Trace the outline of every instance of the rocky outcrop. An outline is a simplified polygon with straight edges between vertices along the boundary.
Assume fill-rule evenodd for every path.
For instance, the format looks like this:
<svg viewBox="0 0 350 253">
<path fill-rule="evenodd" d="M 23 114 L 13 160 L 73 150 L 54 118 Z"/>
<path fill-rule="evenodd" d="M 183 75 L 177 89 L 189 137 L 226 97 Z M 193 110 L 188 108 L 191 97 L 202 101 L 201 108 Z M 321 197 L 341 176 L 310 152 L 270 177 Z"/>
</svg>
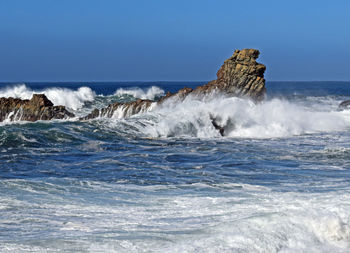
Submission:
<svg viewBox="0 0 350 253">
<path fill-rule="evenodd" d="M 66 110 L 64 106 L 54 106 L 52 102 L 43 94 L 34 94 L 30 100 L 24 100 L 17 98 L 0 98 L 0 121 L 8 120 L 11 121 L 16 121 L 20 120 L 25 121 L 32 121 L 42 120 L 61 119 L 73 117 L 75 115 Z"/>
<path fill-rule="evenodd" d="M 138 99 L 138 100 L 130 102 L 124 103 L 115 103 L 111 104 L 107 107 L 100 110 L 96 109 L 95 109 L 88 115 L 84 117 L 80 118 L 80 120 L 85 120 L 92 119 L 98 117 L 106 117 L 125 118 L 135 114 L 142 113 L 148 111 L 152 109 L 152 105 L 156 105 L 156 102 L 149 100 Z"/>
<path fill-rule="evenodd" d="M 244 49 L 242 50 L 236 50 L 232 56 L 226 60 L 217 73 L 217 79 L 195 89 L 192 93 L 198 94 L 202 94 L 214 92 L 220 92 L 230 96 L 246 97 L 258 101 L 263 100 L 265 93 L 265 84 L 264 73 L 266 69 L 265 65 L 255 62 L 259 55 L 259 51 L 254 49 Z"/>
<path fill-rule="evenodd" d="M 255 49 L 244 49 L 242 50 L 236 50 L 230 58 L 226 60 L 217 73 L 217 79 L 212 81 L 205 85 L 197 87 L 196 89 L 184 88 L 173 94 L 168 93 L 158 101 L 142 100 L 140 99 L 136 101 L 127 103 L 116 103 L 112 104 L 107 107 L 100 110 L 96 109 L 91 113 L 85 117 L 81 118 L 83 120 L 95 118 L 100 116 L 109 117 L 127 117 L 137 113 L 144 112 L 151 110 L 154 106 L 163 104 L 165 102 L 174 99 L 180 102 L 188 96 L 190 95 L 199 99 L 209 94 L 216 93 L 220 93 L 229 96 L 233 96 L 244 97 L 252 99 L 255 101 L 260 101 L 264 98 L 265 92 L 265 84 L 264 73 L 266 69 L 265 65 L 255 62 L 259 55 L 259 51 Z M 218 130 L 221 127 L 215 123 L 215 119 L 213 119 L 213 124 Z M 223 132 L 222 128 L 219 133 Z"/>
<path fill-rule="evenodd" d="M 265 65 L 255 62 L 259 55 L 259 51 L 254 49 L 245 49 L 241 50 L 236 50 L 232 56 L 226 60 L 217 73 L 217 79 L 194 89 L 188 88 L 184 88 L 173 94 L 168 93 L 158 101 L 153 101 L 145 99 L 139 99 L 135 101 L 124 103 L 114 103 L 102 109 L 95 109 L 88 115 L 80 119 L 85 120 L 101 117 L 109 117 L 124 118 L 135 114 L 142 113 L 152 110 L 156 106 L 160 106 L 166 102 L 171 101 L 180 102 L 190 95 L 195 99 L 201 99 L 206 96 L 212 94 L 223 94 L 226 96 L 231 96 L 246 97 L 258 102 L 264 98 L 265 92 L 265 85 L 264 72 L 266 68 Z M 43 94 L 34 94 L 31 100 L 24 100 L 16 98 L 0 98 L 0 121 L 8 120 L 13 121 L 19 120 L 28 121 L 59 119 L 74 117 L 74 114 L 70 113 L 64 106 L 54 106 L 52 102 Z M 223 135 L 226 126 L 220 126 L 217 119 L 211 117 L 214 126 Z"/>
</svg>

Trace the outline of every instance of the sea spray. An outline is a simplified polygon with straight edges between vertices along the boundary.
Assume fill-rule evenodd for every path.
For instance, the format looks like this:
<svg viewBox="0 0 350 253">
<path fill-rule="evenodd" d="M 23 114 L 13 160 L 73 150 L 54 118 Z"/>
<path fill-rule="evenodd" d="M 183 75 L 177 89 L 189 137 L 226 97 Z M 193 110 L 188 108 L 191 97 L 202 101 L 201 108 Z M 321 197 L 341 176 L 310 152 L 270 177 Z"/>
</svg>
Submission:
<svg viewBox="0 0 350 253">
<path fill-rule="evenodd" d="M 216 138 L 222 137 L 213 124 L 213 118 L 218 125 L 225 128 L 225 137 L 244 138 L 273 138 L 324 132 L 341 131 L 350 127 L 350 110 L 340 112 L 336 110 L 339 98 L 327 97 L 324 102 L 319 98 L 308 97 L 302 100 L 289 101 L 282 98 L 274 98 L 258 103 L 246 99 L 214 95 L 200 99 L 189 96 L 182 102 L 170 100 L 160 106 L 153 102 L 151 107 L 142 109 L 139 114 L 133 115 L 128 111 L 133 108 L 122 107 L 114 113 L 112 119 L 99 119 L 104 121 L 112 128 L 119 127 L 137 130 L 136 135 L 151 137 L 183 137 Z M 40 90 L 28 88 L 25 84 L 9 86 L 0 89 L 0 96 L 7 97 L 16 97 L 24 99 L 30 99 L 34 93 L 43 93 L 56 105 L 64 105 L 71 109 L 80 111 L 78 115 L 86 116 L 96 105 L 100 108 L 105 106 L 112 101 L 127 101 L 125 95 L 131 102 L 137 98 L 144 98 L 153 99 L 159 95 L 164 94 L 164 90 L 155 86 L 145 89 L 126 89 L 120 88 L 113 95 L 105 96 L 101 95 L 96 96 L 94 91 L 87 87 L 81 87 L 76 90 L 66 88 L 54 87 Z M 122 118 L 131 116 L 131 118 L 118 122 Z M 7 120 L 2 124 L 8 124 Z"/>
<path fill-rule="evenodd" d="M 225 136 L 231 137 L 260 138 L 290 137 L 289 136 L 323 132 L 341 131 L 350 127 L 350 111 L 339 112 L 337 111 L 324 111 L 312 109 L 283 99 L 273 99 L 265 101 L 261 103 L 255 103 L 246 99 L 237 98 L 217 97 L 205 100 L 200 100 L 188 97 L 181 103 L 167 103 L 166 105 L 157 107 L 150 114 L 155 120 L 151 123 L 139 130 L 148 135 L 154 137 L 189 136 L 203 138 L 211 138 L 220 136 L 219 132 L 213 125 L 212 119 L 215 119 L 217 124 L 225 128 Z"/>
<path fill-rule="evenodd" d="M 283 96 L 256 104 L 248 100 L 212 97 L 204 101 L 192 99 L 156 107 L 150 111 L 124 118 L 101 118 L 84 121 L 40 121 L 32 123 L 19 122 L 0 126 L 0 252 L 233 252 L 272 252 L 289 253 L 350 252 L 350 134 L 348 121 L 350 110 L 336 112 L 339 101 L 345 100 L 350 92 L 350 85 L 332 83 L 324 96 L 309 94 L 308 87 L 318 90 L 322 83 L 311 83 L 307 86 L 292 82 L 276 85 L 274 89 L 282 89 Z M 93 102 L 85 102 L 81 110 L 91 111 L 97 104 L 103 107 L 122 98 L 115 95 L 116 85 L 88 84 L 98 94 L 105 90 L 104 96 L 96 96 Z M 221 125 L 233 123 L 223 138 L 213 126 L 213 118 Z M 286 86 L 292 89 L 300 88 L 297 97 L 284 92 Z M 259 132 L 254 126 L 273 131 L 271 135 Z M 42 90 L 42 85 L 29 84 L 34 91 Z M 163 90 L 170 90 L 174 87 L 170 84 Z M 123 99 L 133 101 L 135 97 L 131 96 Z M 280 138 L 271 138 L 266 136 L 283 136 Z"/>
<path fill-rule="evenodd" d="M 21 85 L 9 86 L 0 89 L 0 97 L 11 97 L 25 99 L 31 99 L 33 94 L 45 94 L 50 101 L 55 105 L 63 105 L 71 109 L 76 110 L 81 109 L 84 105 L 85 102 L 89 102 L 93 101 L 95 97 L 95 92 L 91 88 L 87 87 L 81 87 L 76 90 L 65 88 L 56 87 L 48 88 L 41 90 L 33 90 L 29 88 L 24 84 L 19 84 Z"/>
<path fill-rule="evenodd" d="M 136 88 L 120 88 L 116 91 L 114 95 L 119 96 L 124 96 L 126 95 L 134 97 L 134 98 L 147 99 L 153 100 L 164 95 L 165 94 L 164 90 L 156 86 L 152 86 L 152 87 L 146 89 Z"/>
</svg>

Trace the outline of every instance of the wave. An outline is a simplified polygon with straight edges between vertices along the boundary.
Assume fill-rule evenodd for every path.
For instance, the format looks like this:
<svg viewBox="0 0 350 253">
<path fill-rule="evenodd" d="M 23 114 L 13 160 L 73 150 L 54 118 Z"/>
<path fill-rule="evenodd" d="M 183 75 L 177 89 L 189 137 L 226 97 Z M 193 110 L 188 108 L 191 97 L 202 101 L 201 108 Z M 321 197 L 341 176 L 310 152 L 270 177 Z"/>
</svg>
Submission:
<svg viewBox="0 0 350 253">
<path fill-rule="evenodd" d="M 120 88 L 116 91 L 114 95 L 123 97 L 124 96 L 131 96 L 135 98 L 146 99 L 154 100 L 158 97 L 162 96 L 165 94 L 164 90 L 156 86 L 153 86 L 145 90 L 140 88 L 132 88 L 128 89 Z"/>
<path fill-rule="evenodd" d="M 341 131 L 350 127 L 350 111 L 345 111 L 341 112 L 329 110 L 322 106 L 317 110 L 317 106 L 309 107 L 309 104 L 302 105 L 281 99 L 273 99 L 257 104 L 249 100 L 238 98 L 217 97 L 213 99 L 202 101 L 189 97 L 181 103 L 169 103 L 157 107 L 146 116 L 144 116 L 139 128 L 140 131 L 148 136 L 155 137 L 174 137 L 189 136 L 203 138 L 219 137 L 220 133 L 213 125 L 213 118 L 219 126 L 225 127 L 225 136 L 232 137 L 255 138 L 266 138 L 287 137 L 298 135 L 325 132 Z"/>
<path fill-rule="evenodd" d="M 154 105 L 142 114 L 135 115 L 126 119 L 121 119 L 117 110 L 112 119 L 103 119 L 103 125 L 109 127 L 103 131 L 117 130 L 124 135 L 138 135 L 155 138 L 180 137 L 213 138 L 221 137 L 220 132 L 214 127 L 213 122 L 224 128 L 224 137 L 239 138 L 272 138 L 289 137 L 299 135 L 348 130 L 350 126 L 350 110 L 338 111 L 336 109 L 339 102 L 337 98 L 329 97 L 306 98 L 291 101 L 280 98 L 273 98 L 257 104 L 250 100 L 235 97 L 209 96 L 201 100 L 188 96 L 182 103 L 170 99 L 161 105 Z M 76 90 L 54 87 L 41 90 L 32 90 L 23 84 L 0 89 L 0 97 L 16 97 L 24 99 L 30 99 L 34 93 L 43 93 L 56 105 L 63 105 L 74 110 L 79 110 L 77 113 L 83 116 L 89 113 L 92 108 L 102 108 L 113 102 L 112 99 L 123 100 L 129 100 L 130 98 L 155 99 L 165 93 L 161 88 L 154 86 L 147 89 L 136 88 L 130 89 L 119 88 L 112 96 L 97 96 L 89 87 L 81 87 Z M 98 123 L 95 127 L 102 127 Z"/>
<path fill-rule="evenodd" d="M 219 184 L 215 186 L 202 184 L 190 185 L 163 185 L 139 186 L 131 184 L 121 184 L 92 181 L 80 181 L 72 179 L 49 179 L 45 182 L 15 179 L 17 180 L 2 180 L 1 187 L 10 192 L 22 195 L 18 199 L 5 195 L 1 196 L 3 215 L 0 220 L 10 228 L 27 228 L 30 224 L 32 231 L 3 236 L 7 238 L 21 238 L 23 241 L 7 240 L 0 245 L 0 250 L 11 248 L 15 252 L 25 249 L 31 252 L 41 252 L 48 249 L 52 251 L 88 251 L 95 252 L 101 250 L 115 252 L 142 252 L 146 251 L 159 252 L 305 252 L 349 252 L 350 243 L 350 216 L 348 211 L 350 196 L 348 190 L 336 192 L 316 193 L 277 192 L 265 187 L 246 184 Z M 51 200 L 74 191 L 76 198 L 59 198 L 59 202 Z M 90 202 L 84 200 L 92 194 L 98 196 L 102 194 L 106 198 L 90 198 Z M 66 236 L 69 240 L 70 244 L 64 244 L 60 238 Z M 44 230 L 50 231 L 44 239 L 39 232 Z M 67 222 L 62 222 L 62 216 L 67 217 Z M 23 238 L 31 240 L 29 245 Z M 104 233 L 109 233 L 111 237 L 106 237 Z M 67 235 L 67 231 L 75 232 Z"/>
<path fill-rule="evenodd" d="M 52 101 L 54 105 L 63 105 L 71 109 L 76 110 L 80 109 L 84 106 L 85 102 L 89 102 L 93 101 L 96 95 L 92 89 L 88 87 L 81 87 L 76 90 L 71 90 L 73 89 L 55 87 L 51 88 L 47 88 L 42 90 L 33 90 L 24 84 L 19 84 L 21 85 L 10 86 L 0 89 L 0 97 L 11 97 L 25 99 L 30 99 L 33 94 L 45 94 L 48 98 L 48 99 Z"/>
</svg>

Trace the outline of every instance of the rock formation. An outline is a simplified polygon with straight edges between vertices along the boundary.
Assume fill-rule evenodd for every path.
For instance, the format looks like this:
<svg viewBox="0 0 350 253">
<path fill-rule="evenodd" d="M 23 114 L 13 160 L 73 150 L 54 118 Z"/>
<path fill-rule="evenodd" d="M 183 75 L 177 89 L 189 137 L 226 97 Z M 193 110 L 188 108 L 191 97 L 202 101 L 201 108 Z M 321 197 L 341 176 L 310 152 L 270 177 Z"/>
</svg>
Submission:
<svg viewBox="0 0 350 253">
<path fill-rule="evenodd" d="M 117 118 L 125 118 L 138 113 L 142 113 L 148 111 L 152 109 L 152 105 L 156 104 L 156 102 L 146 99 L 138 99 L 138 100 L 130 102 L 124 103 L 118 103 L 118 102 L 111 104 L 108 107 L 104 108 L 100 109 L 102 110 L 95 109 L 88 115 L 80 119 L 82 120 L 93 119 L 93 118 L 102 117 L 111 117 L 113 116 Z"/>
<path fill-rule="evenodd" d="M 203 86 L 197 87 L 193 92 L 197 94 L 201 94 L 216 91 L 232 96 L 245 97 L 258 101 L 262 100 L 265 94 L 265 84 L 264 73 L 266 69 L 265 65 L 255 62 L 259 55 L 259 51 L 254 49 L 245 49 L 241 50 L 236 50 L 233 55 L 233 56 L 226 60 L 217 73 L 217 79 Z"/>
<path fill-rule="evenodd" d="M 30 100 L 24 100 L 17 98 L 0 98 L 0 121 L 8 120 L 11 121 L 21 120 L 26 121 L 48 120 L 55 119 L 62 119 L 72 117 L 75 115 L 66 110 L 64 106 L 53 106 L 53 103 L 43 94 L 34 94 Z"/>
<path fill-rule="evenodd" d="M 149 111 L 156 105 L 160 105 L 170 99 L 175 99 L 180 101 L 190 95 L 196 98 L 200 98 L 211 93 L 221 93 L 227 96 L 233 96 L 244 97 L 252 99 L 255 101 L 260 101 L 264 98 L 265 92 L 265 85 L 264 72 L 266 68 L 265 65 L 255 62 L 259 55 L 259 51 L 255 49 L 244 49 L 242 50 L 236 50 L 232 56 L 226 60 L 217 73 L 217 79 L 212 81 L 205 85 L 197 87 L 196 89 L 184 88 L 173 94 L 168 93 L 158 101 L 144 100 L 140 99 L 136 101 L 125 103 L 116 103 L 112 104 L 107 107 L 100 110 L 96 109 L 91 113 L 85 117 L 81 118 L 83 120 L 95 118 L 100 116 L 107 117 L 127 117 L 137 113 Z M 215 119 L 212 119 L 213 125 L 223 133 L 223 128 L 216 124 Z"/>
<path fill-rule="evenodd" d="M 250 98 L 258 102 L 264 98 L 265 90 L 265 85 L 264 72 L 266 68 L 265 65 L 255 62 L 259 55 L 259 51 L 254 49 L 244 49 L 242 50 L 236 50 L 230 58 L 226 60 L 217 73 L 217 79 L 195 89 L 188 88 L 184 88 L 173 94 L 168 93 L 158 101 L 154 101 L 143 99 L 125 103 L 114 103 L 105 108 L 99 110 L 95 109 L 88 115 L 79 119 L 86 120 L 101 117 L 113 117 L 122 118 L 152 110 L 155 106 L 159 106 L 168 101 L 180 102 L 190 95 L 195 99 L 201 99 L 207 95 L 214 94 L 223 94 L 226 96 L 234 96 Z M 53 106 L 53 103 L 43 94 L 34 94 L 31 100 L 24 100 L 16 98 L 0 98 L 0 121 L 8 120 L 13 121 L 19 120 L 28 121 L 59 119 L 74 117 L 74 114 L 70 113 L 64 106 Z M 223 135 L 227 126 L 220 126 L 219 120 L 209 116 L 214 126 Z"/>
</svg>

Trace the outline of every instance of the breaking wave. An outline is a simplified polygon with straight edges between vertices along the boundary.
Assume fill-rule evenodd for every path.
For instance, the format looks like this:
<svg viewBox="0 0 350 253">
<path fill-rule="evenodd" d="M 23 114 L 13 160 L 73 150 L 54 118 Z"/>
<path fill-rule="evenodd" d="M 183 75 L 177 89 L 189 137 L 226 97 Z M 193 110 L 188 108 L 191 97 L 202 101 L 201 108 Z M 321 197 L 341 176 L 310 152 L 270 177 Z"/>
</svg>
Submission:
<svg viewBox="0 0 350 253">
<path fill-rule="evenodd" d="M 156 86 L 153 86 L 145 90 L 140 88 L 129 88 L 131 89 L 120 88 L 116 91 L 114 95 L 119 96 L 131 96 L 135 98 L 146 99 L 154 100 L 155 99 L 158 97 L 162 96 L 165 94 L 164 90 Z"/>
<path fill-rule="evenodd" d="M 225 136 L 232 137 L 255 138 L 264 138 L 287 137 L 298 135 L 324 132 L 341 131 L 350 127 L 350 111 L 345 111 L 341 112 L 320 106 L 314 106 L 311 108 L 309 104 L 300 104 L 280 99 L 273 99 L 257 104 L 249 100 L 234 97 L 228 98 L 221 97 L 206 101 L 202 101 L 190 98 L 186 99 L 183 103 L 168 103 L 163 106 L 159 106 L 144 119 L 147 123 L 146 126 L 142 125 L 139 130 L 151 137 L 164 137 L 189 136 L 203 138 L 219 137 L 220 133 L 213 125 L 212 120 L 214 119 L 217 124 L 225 128 Z"/>
<path fill-rule="evenodd" d="M 1 197 L 4 209 L 13 209 L 17 212 L 5 212 L 0 218 L 0 222 L 26 226 L 29 221 L 35 224 L 30 228 L 37 233 L 46 231 L 41 240 L 26 231 L 21 233 L 14 229 L 14 237 L 30 238 L 35 242 L 30 244 L 26 240 L 18 241 L 8 240 L 0 245 L 0 250 L 9 249 L 14 252 L 26 250 L 26 252 L 61 251 L 110 252 L 345 252 L 349 252 L 350 242 L 350 217 L 348 212 L 350 196 L 348 192 L 308 193 L 284 192 L 275 192 L 266 187 L 261 187 L 254 185 L 232 183 L 212 185 L 201 184 L 170 186 L 155 185 L 147 186 L 123 185 L 94 181 L 76 181 L 65 179 L 63 188 L 60 181 L 41 182 L 18 180 L 7 180 L 1 183 L 2 188 L 20 191 L 22 198 L 14 199 L 7 196 Z M 77 197 L 73 199 L 62 198 L 59 204 L 51 200 L 64 191 L 69 193 L 73 191 Z M 103 202 L 110 199 L 92 198 L 88 194 L 109 196 L 106 191 L 115 198 L 107 204 Z M 68 242 L 56 238 L 77 236 L 80 242 L 72 243 L 73 239 Z M 31 201 L 25 200 L 39 193 L 42 198 Z M 195 194 L 191 189 L 199 189 Z M 49 215 L 52 211 L 57 215 Z M 85 201 L 88 196 L 91 201 Z M 62 216 L 67 218 L 62 222 Z M 228 192 L 222 195 L 222 191 Z"/>
<path fill-rule="evenodd" d="M 224 129 L 224 136 L 234 138 L 275 138 L 326 132 L 342 131 L 350 128 L 350 110 L 336 111 L 339 101 L 336 97 L 307 97 L 296 100 L 288 100 L 281 98 L 273 98 L 257 104 L 250 100 L 240 98 L 219 96 L 207 96 L 200 100 L 189 96 L 182 102 L 169 100 L 161 105 L 152 104 L 151 108 L 144 108 L 141 114 L 134 115 L 126 119 L 122 119 L 124 115 L 128 116 L 133 109 L 125 106 L 120 108 L 114 112 L 112 119 L 101 118 L 106 121 L 108 126 L 129 135 L 138 135 L 155 138 L 180 137 L 213 138 L 221 137 L 219 130 L 214 127 L 213 121 Z M 93 90 L 88 87 L 81 87 L 76 90 L 65 88 L 53 87 L 40 90 L 34 90 L 23 84 L 0 89 L 0 97 L 14 97 L 24 99 L 30 99 L 34 93 L 43 93 L 56 105 L 63 105 L 73 110 L 80 116 L 85 116 L 95 108 L 103 108 L 114 102 L 124 102 L 131 101 L 137 98 L 155 100 L 165 93 L 163 89 L 153 86 L 147 89 L 135 88 L 130 89 L 120 88 L 113 95 L 105 96 L 101 95 L 97 96 Z"/>
<path fill-rule="evenodd" d="M 48 99 L 52 101 L 54 105 L 63 105 L 73 110 L 77 110 L 83 107 L 85 102 L 89 102 L 93 101 L 96 95 L 92 89 L 88 87 L 81 87 L 76 90 L 65 88 L 60 88 L 56 87 L 48 88 L 41 90 L 33 90 L 27 87 L 24 83 L 19 85 L 11 86 L 0 89 L 0 97 L 11 97 L 25 99 L 31 99 L 33 94 L 45 94 L 48 98 Z"/>
</svg>

